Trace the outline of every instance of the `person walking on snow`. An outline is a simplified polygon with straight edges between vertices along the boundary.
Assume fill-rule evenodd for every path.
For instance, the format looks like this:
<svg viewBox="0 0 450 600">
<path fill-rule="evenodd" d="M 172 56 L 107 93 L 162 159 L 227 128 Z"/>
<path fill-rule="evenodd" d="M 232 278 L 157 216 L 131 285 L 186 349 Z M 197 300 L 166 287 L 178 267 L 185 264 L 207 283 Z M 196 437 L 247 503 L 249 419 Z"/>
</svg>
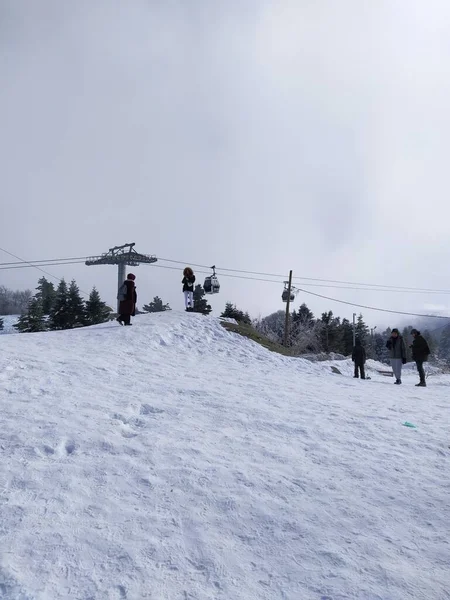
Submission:
<svg viewBox="0 0 450 600">
<path fill-rule="evenodd" d="M 119 289 L 118 296 L 118 300 L 120 301 L 119 308 L 119 314 L 117 321 L 122 325 L 128 326 L 132 325 L 130 321 L 132 316 L 135 316 L 137 297 L 135 282 L 135 274 L 129 273 L 126 280 Z"/>
<path fill-rule="evenodd" d="M 360 339 L 356 339 L 354 348 L 353 349 L 352 358 L 355 367 L 354 378 L 359 378 L 359 372 L 361 376 L 361 379 L 365 379 L 365 373 L 366 353 L 365 349 L 362 345 Z"/>
<path fill-rule="evenodd" d="M 391 338 L 387 341 L 386 346 L 389 351 L 391 364 L 396 381 L 394 383 L 398 385 L 402 383 L 401 377 L 402 371 L 402 365 L 406 364 L 406 348 L 404 340 L 400 334 L 398 329 L 394 328 L 391 334 Z"/>
<path fill-rule="evenodd" d="M 415 387 L 426 387 L 426 380 L 424 368 L 423 363 L 427 361 L 430 354 L 430 349 L 426 341 L 418 330 L 412 329 L 411 333 L 414 339 L 411 346 L 413 359 L 416 363 L 417 368 L 419 375 L 421 381 Z"/>
<path fill-rule="evenodd" d="M 185 301 L 185 305 L 186 311 L 192 311 L 194 306 L 194 301 L 193 297 L 195 278 L 193 271 L 190 267 L 186 267 L 183 272 L 184 276 L 182 282 L 183 286 L 183 290 Z"/>
</svg>

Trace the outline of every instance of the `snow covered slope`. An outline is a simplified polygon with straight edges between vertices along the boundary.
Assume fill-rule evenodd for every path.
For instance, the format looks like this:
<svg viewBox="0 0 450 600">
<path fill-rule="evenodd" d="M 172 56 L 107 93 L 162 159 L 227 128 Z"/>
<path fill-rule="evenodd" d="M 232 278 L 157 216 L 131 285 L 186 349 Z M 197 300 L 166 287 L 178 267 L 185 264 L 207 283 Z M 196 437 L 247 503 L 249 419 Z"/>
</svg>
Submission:
<svg viewBox="0 0 450 600">
<path fill-rule="evenodd" d="M 392 378 L 375 377 L 365 382 L 331 373 L 329 366 L 272 354 L 254 343 L 224 330 L 217 319 L 173 312 L 138 317 L 129 329 L 112 324 L 66 332 L 2 336 L 0 359 L 0 598 L 15 600 L 103 599 L 204 600 L 443 600 L 450 597 L 449 407 L 450 377 L 432 377 L 428 389 L 415 389 L 416 376 L 406 375 L 403 387 L 392 386 Z M 417 424 L 417 430 L 402 426 L 405 420 Z"/>
</svg>

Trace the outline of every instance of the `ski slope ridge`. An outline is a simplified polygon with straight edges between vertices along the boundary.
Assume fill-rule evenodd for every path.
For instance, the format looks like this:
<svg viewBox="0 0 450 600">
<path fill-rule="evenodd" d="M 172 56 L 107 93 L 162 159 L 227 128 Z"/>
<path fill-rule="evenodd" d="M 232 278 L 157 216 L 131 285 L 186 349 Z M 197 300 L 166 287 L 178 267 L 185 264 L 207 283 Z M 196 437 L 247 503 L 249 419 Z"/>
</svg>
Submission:
<svg viewBox="0 0 450 600">
<path fill-rule="evenodd" d="M 340 363 L 344 375 L 332 374 L 329 365 L 280 356 L 224 329 L 217 318 L 171 312 L 137 317 L 132 328 L 123 328 L 115 323 L 72 331 L 2 336 L 0 358 L 0 598 L 11 600 L 141 600 L 441 600 L 450 599 L 449 411 L 450 377 L 433 376 L 427 389 L 415 389 L 416 376 L 407 375 L 401 388 L 373 372 L 371 382 L 349 378 L 351 363 Z M 402 425 L 406 420 L 418 426 L 415 430 Z"/>
</svg>

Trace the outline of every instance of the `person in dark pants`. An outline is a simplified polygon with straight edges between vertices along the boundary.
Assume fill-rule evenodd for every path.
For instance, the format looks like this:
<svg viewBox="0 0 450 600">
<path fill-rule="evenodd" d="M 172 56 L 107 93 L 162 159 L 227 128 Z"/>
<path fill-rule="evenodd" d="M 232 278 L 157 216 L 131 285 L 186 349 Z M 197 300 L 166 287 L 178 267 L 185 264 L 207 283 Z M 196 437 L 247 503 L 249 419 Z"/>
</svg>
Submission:
<svg viewBox="0 0 450 600">
<path fill-rule="evenodd" d="M 355 369 L 354 378 L 359 378 L 359 374 L 361 375 L 361 379 L 365 379 L 365 373 L 366 353 L 365 349 L 362 345 L 360 340 L 356 338 L 354 349 L 353 347 L 352 359 L 355 365 Z"/>
<path fill-rule="evenodd" d="M 121 325 L 130 326 L 131 324 L 131 316 L 135 316 L 137 297 L 135 282 L 135 274 L 129 273 L 126 280 L 119 290 L 118 298 L 120 302 L 119 307 L 119 316 L 117 320 Z"/>
<path fill-rule="evenodd" d="M 420 379 L 420 382 L 415 387 L 426 387 L 426 379 L 423 364 L 427 361 L 430 354 L 430 349 L 426 341 L 418 330 L 414 329 L 411 332 L 414 339 L 411 346 L 413 359 L 416 363 Z"/>
<path fill-rule="evenodd" d="M 401 377 L 402 371 L 402 365 L 406 364 L 406 348 L 404 340 L 400 334 L 398 328 L 392 329 L 391 338 L 387 341 L 386 346 L 388 348 L 390 355 L 390 360 L 394 375 L 396 379 L 394 383 L 398 385 L 402 383 Z"/>
</svg>

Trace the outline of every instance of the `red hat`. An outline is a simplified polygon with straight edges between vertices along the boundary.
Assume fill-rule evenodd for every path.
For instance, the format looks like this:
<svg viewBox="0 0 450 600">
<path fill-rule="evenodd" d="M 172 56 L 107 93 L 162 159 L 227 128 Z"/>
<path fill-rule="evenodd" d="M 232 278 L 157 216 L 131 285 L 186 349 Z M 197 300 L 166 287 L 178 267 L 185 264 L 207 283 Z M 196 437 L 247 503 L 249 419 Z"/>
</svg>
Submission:
<svg viewBox="0 0 450 600">
<path fill-rule="evenodd" d="M 127 279 L 132 280 L 134 281 L 136 278 L 137 277 L 133 274 L 131 273 L 127 275 Z"/>
</svg>

